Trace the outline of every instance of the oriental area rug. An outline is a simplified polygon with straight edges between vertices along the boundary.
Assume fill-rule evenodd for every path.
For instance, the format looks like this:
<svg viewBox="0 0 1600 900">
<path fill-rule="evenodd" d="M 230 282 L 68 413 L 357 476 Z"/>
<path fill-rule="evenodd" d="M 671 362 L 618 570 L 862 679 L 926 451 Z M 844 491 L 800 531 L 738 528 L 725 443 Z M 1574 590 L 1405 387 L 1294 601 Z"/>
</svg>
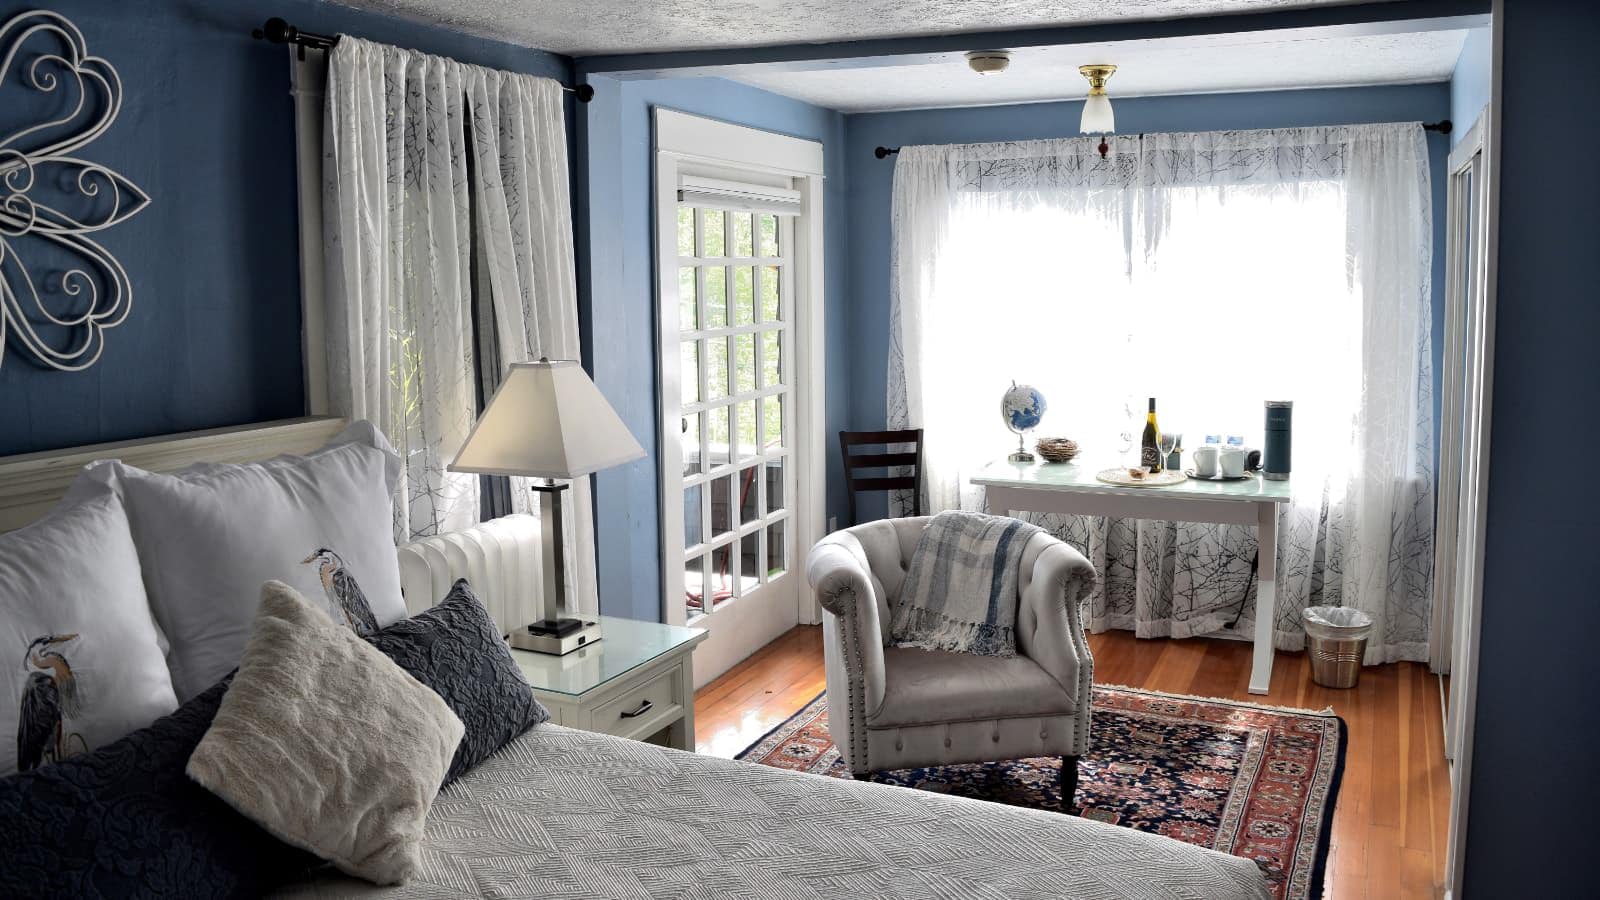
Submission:
<svg viewBox="0 0 1600 900">
<path fill-rule="evenodd" d="M 1095 686 L 1090 752 L 1080 761 L 1080 779 L 1073 810 L 1086 818 L 1163 835 L 1256 861 L 1280 900 L 1310 900 L 1321 896 L 1335 804 L 1344 763 L 1345 723 L 1333 713 L 1262 706 L 1228 700 L 1197 698 L 1118 687 Z M 877 772 L 873 781 L 1051 811 L 1060 810 L 1057 757 Z M 847 779 L 851 777 L 829 733 L 826 698 L 823 694 L 736 758 L 777 767 Z"/>
</svg>

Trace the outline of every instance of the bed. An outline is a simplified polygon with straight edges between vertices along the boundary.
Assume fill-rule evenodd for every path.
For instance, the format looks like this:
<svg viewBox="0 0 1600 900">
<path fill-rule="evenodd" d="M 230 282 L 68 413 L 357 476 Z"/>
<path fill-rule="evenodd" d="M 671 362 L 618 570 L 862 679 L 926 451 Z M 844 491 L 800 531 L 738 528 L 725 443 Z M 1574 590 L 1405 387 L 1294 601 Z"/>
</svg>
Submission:
<svg viewBox="0 0 1600 900">
<path fill-rule="evenodd" d="M 440 793 L 427 819 L 421 874 L 400 887 L 381 888 L 328 871 L 288 886 L 279 897 L 381 896 L 390 898 L 899 897 L 1002 898 L 1083 897 L 1265 898 L 1266 882 L 1252 862 L 1169 839 L 1063 815 L 862 782 L 843 781 L 677 751 L 659 746 L 547 724 L 535 727 Z M 242 462 L 313 449 L 341 428 L 340 419 L 306 419 L 0 460 L 0 531 L 22 526 L 46 512 L 84 462 L 116 456 L 134 465 L 165 472 L 196 462 Z"/>
<path fill-rule="evenodd" d="M 382 888 L 334 873 L 294 885 L 280 896 L 299 898 L 643 898 L 666 897 L 826 898 L 853 897 L 920 898 L 1258 898 L 1270 896 L 1254 863 L 1162 837 L 1069 816 L 870 783 L 845 781 L 689 753 L 605 735 L 542 724 L 439 794 L 428 819 L 422 875 L 399 887 Z"/>
</svg>

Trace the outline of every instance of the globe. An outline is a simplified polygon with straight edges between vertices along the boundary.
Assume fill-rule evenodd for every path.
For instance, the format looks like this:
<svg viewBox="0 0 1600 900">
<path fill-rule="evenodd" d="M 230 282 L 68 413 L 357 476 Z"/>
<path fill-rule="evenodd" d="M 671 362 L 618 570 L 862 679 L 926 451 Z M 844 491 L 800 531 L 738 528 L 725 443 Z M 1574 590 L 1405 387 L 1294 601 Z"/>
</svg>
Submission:
<svg viewBox="0 0 1600 900">
<path fill-rule="evenodd" d="M 1029 385 L 1018 385 L 1014 383 L 1005 393 L 1002 399 L 1002 415 L 1009 429 L 1019 434 L 1031 430 L 1039 425 L 1048 406 L 1043 395 L 1035 388 Z"/>
</svg>

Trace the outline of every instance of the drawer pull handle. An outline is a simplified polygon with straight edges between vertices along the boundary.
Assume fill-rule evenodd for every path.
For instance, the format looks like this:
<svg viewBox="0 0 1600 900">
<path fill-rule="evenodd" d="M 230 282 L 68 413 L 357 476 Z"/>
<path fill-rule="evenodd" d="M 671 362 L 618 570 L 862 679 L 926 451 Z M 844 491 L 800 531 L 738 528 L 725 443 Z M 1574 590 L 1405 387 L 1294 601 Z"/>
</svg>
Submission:
<svg viewBox="0 0 1600 900">
<path fill-rule="evenodd" d="M 634 718 L 643 715 L 648 712 L 653 708 L 653 701 L 645 698 L 637 708 L 631 711 L 626 711 L 621 713 L 621 718 Z"/>
</svg>

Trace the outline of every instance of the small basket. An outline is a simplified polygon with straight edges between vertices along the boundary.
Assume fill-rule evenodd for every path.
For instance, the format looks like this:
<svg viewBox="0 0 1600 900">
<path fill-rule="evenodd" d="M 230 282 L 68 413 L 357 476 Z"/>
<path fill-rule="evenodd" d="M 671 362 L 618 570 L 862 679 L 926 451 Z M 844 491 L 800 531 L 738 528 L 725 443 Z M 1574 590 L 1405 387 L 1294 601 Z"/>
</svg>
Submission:
<svg viewBox="0 0 1600 900">
<path fill-rule="evenodd" d="M 1040 438 L 1036 443 L 1036 449 L 1041 457 L 1050 463 L 1062 463 L 1069 462 L 1079 454 L 1079 448 L 1076 442 L 1070 439 L 1062 438 Z"/>
</svg>

